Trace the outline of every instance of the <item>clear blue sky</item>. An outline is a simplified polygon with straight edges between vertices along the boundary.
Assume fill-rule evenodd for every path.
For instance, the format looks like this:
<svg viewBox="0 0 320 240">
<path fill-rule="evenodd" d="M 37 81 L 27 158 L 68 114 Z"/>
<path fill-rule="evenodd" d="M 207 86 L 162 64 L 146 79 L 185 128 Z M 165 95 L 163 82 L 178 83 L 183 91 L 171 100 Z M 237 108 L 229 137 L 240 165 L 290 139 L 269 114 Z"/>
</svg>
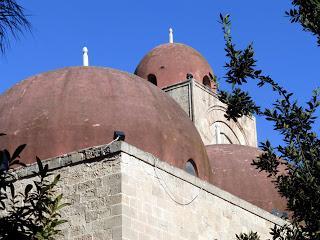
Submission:
<svg viewBox="0 0 320 240">
<path fill-rule="evenodd" d="M 57 0 L 53 1 L 21 0 L 20 2 L 26 9 L 32 24 L 32 33 L 27 33 L 18 41 L 13 41 L 5 56 L 0 56 L 0 93 L 27 77 L 43 72 L 63 67 L 81 65 L 81 50 L 84 45 L 89 48 L 90 65 L 111 67 L 129 72 L 133 72 L 140 60 L 149 50 L 158 45 L 168 41 L 168 28 L 173 26 L 175 41 L 187 44 L 195 48 L 208 60 L 218 77 L 223 78 L 225 58 L 223 37 L 218 19 L 219 13 L 231 13 L 233 24 L 232 32 L 237 45 L 241 47 L 252 41 L 255 47 L 258 64 L 263 70 L 288 89 L 296 94 L 299 101 L 305 102 L 313 89 L 319 86 L 320 54 L 320 47 L 316 47 L 316 39 L 310 33 L 302 32 L 299 25 L 290 24 L 284 13 L 290 6 L 290 1 L 270 0 L 266 1 L 242 0 L 217 1 L 209 0 L 164 0 L 160 1 L 140 0 L 116 0 L 112 1 L 100 0 Z M 268 138 L 277 143 L 281 141 L 266 122 L 258 118 L 258 135 L 260 141 Z M 273 95 L 267 90 L 257 90 L 252 86 L 247 87 L 259 102 L 267 104 Z M 220 78 L 220 87 L 225 88 L 224 80 Z"/>
</svg>

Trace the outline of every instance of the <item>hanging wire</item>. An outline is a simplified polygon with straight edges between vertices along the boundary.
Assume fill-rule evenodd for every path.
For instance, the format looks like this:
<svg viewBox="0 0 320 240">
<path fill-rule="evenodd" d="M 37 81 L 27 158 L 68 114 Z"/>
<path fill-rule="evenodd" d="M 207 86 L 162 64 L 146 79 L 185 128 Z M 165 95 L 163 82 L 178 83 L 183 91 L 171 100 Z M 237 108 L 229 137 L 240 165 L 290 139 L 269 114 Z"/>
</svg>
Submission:
<svg viewBox="0 0 320 240">
<path fill-rule="evenodd" d="M 156 164 L 158 160 L 152 155 L 154 162 L 154 166 L 153 166 L 156 177 L 158 180 L 160 184 L 164 190 L 171 200 L 178 204 L 178 205 L 185 206 L 189 205 L 197 199 L 200 194 L 201 190 L 202 192 L 202 187 L 200 188 L 199 189 L 198 193 L 189 201 L 185 202 L 181 202 L 177 200 L 173 193 L 170 192 L 168 186 L 164 180 L 162 176 L 162 178 L 160 178 L 157 172 L 157 164 Z M 196 186 L 195 183 L 194 186 Z"/>
</svg>

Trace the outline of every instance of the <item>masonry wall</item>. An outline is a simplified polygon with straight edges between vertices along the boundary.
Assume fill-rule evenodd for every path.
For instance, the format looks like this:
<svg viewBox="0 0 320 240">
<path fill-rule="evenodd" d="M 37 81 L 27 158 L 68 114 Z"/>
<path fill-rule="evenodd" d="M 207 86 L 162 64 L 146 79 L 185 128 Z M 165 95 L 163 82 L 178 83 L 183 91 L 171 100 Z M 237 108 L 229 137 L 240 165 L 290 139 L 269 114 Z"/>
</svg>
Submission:
<svg viewBox="0 0 320 240">
<path fill-rule="evenodd" d="M 189 82 L 187 82 L 176 84 L 165 89 L 165 92 L 174 99 L 187 114 L 191 120 L 193 120 L 192 103 L 192 97 L 191 86 L 191 82 L 187 81 Z"/>
<path fill-rule="evenodd" d="M 224 116 L 226 109 L 226 105 L 219 101 L 215 93 L 203 85 L 193 80 L 183 82 L 163 89 L 167 94 L 174 98 L 185 111 L 194 123 L 205 145 L 217 144 L 217 140 L 215 128 L 217 125 L 220 129 L 219 144 L 228 144 L 228 143 L 245 145 L 257 147 L 257 142 L 256 123 L 254 117 L 245 117 L 239 118 L 237 122 L 227 120 Z"/>
<path fill-rule="evenodd" d="M 49 169 L 53 169 L 53 175 L 61 174 L 61 179 L 57 191 L 63 193 L 65 202 L 71 203 L 71 205 L 62 209 L 62 218 L 69 221 L 61 226 L 63 236 L 59 236 L 55 239 L 70 240 L 118 240 L 122 239 L 122 225 L 121 210 L 122 204 L 120 162 L 121 156 L 117 150 L 110 152 L 109 147 L 102 146 L 79 151 L 44 161 L 49 165 Z M 29 176 L 37 169 L 36 165 L 32 165 L 15 173 L 22 178 L 17 183 L 17 190 L 22 190 L 28 183 L 32 183 L 35 177 Z M 118 150 L 118 145 L 114 145 Z"/>
<path fill-rule="evenodd" d="M 270 238 L 269 232 L 271 227 L 276 223 L 283 224 L 282 220 L 261 209 L 250 204 L 236 197 L 192 176 L 181 170 L 173 167 L 150 156 L 143 161 L 139 160 L 134 156 L 124 153 L 121 159 L 121 164 L 123 207 L 123 239 L 141 240 L 142 239 L 154 240 L 158 239 L 167 240 L 207 240 L 211 239 L 226 240 L 236 239 L 235 234 L 252 230 L 258 232 L 262 239 Z"/>
<path fill-rule="evenodd" d="M 61 181 L 57 190 L 63 193 L 65 201 L 72 204 L 62 210 L 62 217 L 69 221 L 61 227 L 63 235 L 56 239 L 85 240 L 118 239 L 137 240 L 191 240 L 213 239 L 226 240 L 235 239 L 235 234 L 251 230 L 258 231 L 264 240 L 268 236 L 269 228 L 276 224 L 284 224 L 282 220 L 240 199 L 178 169 L 154 157 L 154 156 L 124 142 L 116 142 L 110 145 L 99 146 L 78 151 L 45 161 L 53 171 L 54 175 L 61 174 Z M 18 179 L 17 190 L 21 190 L 29 183 L 33 181 L 32 172 L 37 169 L 35 164 L 15 172 Z"/>
<path fill-rule="evenodd" d="M 216 123 L 219 127 L 221 136 L 222 144 L 227 144 L 230 139 L 232 144 L 237 144 L 246 145 L 250 146 L 257 147 L 257 143 L 256 124 L 254 117 L 245 117 L 239 118 L 237 122 L 235 122 L 232 120 L 228 121 L 224 116 L 226 111 L 226 105 L 219 101 L 215 93 L 208 89 L 204 86 L 195 81 L 194 80 L 192 86 L 193 97 L 194 121 L 200 134 L 204 136 L 203 139 L 205 139 L 204 144 L 216 144 L 215 130 L 214 128 Z"/>
</svg>

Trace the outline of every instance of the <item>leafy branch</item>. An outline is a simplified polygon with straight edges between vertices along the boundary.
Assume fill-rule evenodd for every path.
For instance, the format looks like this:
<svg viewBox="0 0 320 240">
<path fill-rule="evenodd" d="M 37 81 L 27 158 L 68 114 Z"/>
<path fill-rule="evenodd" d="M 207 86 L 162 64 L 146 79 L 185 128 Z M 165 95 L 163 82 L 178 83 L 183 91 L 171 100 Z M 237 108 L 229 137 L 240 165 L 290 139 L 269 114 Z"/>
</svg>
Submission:
<svg viewBox="0 0 320 240">
<path fill-rule="evenodd" d="M 60 175 L 55 176 L 53 180 L 49 180 L 51 176 L 48 165 L 43 166 L 41 160 L 37 158 L 38 171 L 34 172 L 35 176 L 33 183 L 26 186 L 23 193 L 16 193 L 14 185 L 15 179 L 10 168 L 17 164 L 24 165 L 20 160 L 20 154 L 26 146 L 25 144 L 18 147 L 11 156 L 7 149 L 0 151 L 0 162 L 1 166 L 0 173 L 0 207 L 3 212 L 0 218 L 0 239 L 21 239 L 25 240 L 38 239 L 51 239 L 60 234 L 60 230 L 56 227 L 66 222 L 66 220 L 61 219 L 60 210 L 69 204 L 62 202 L 63 195 L 56 192 L 56 187 L 60 179 Z"/>
<path fill-rule="evenodd" d="M 250 115 L 254 113 L 264 117 L 273 124 L 274 130 L 278 131 L 281 135 L 284 143 L 282 146 L 273 147 L 269 141 L 263 142 L 260 146 L 264 153 L 252 162 L 260 171 L 264 171 L 274 178 L 274 182 L 278 191 L 287 201 L 287 209 L 292 213 L 291 226 L 276 226 L 272 230 L 274 240 L 320 239 L 320 142 L 316 134 L 312 128 L 316 118 L 315 113 L 320 104 L 319 97 L 319 90 L 315 90 L 310 99 L 304 106 L 299 105 L 297 101 L 293 99 L 293 93 L 289 92 L 270 77 L 266 75 L 256 66 L 257 62 L 254 56 L 254 51 L 252 43 L 243 50 L 236 49 L 231 36 L 231 23 L 229 15 L 224 16 L 220 15 L 225 41 L 225 49 L 228 62 L 224 65 L 227 71 L 225 77 L 226 81 L 232 85 L 233 92 L 219 91 L 219 99 L 227 105 L 226 117 L 235 121 L 240 117 Z M 272 107 L 263 109 L 257 105 L 248 93 L 244 92 L 238 87 L 247 83 L 249 81 L 256 81 L 257 87 L 269 86 L 278 96 L 278 99 L 272 103 Z"/>
<path fill-rule="evenodd" d="M 9 34 L 11 34 L 14 38 L 18 38 L 19 34 L 21 34 L 22 33 L 24 29 L 30 29 L 31 24 L 30 23 L 27 18 L 27 17 L 24 12 L 24 8 L 20 5 L 14 0 L 0 0 L 0 52 L 4 53 L 7 46 L 8 48 L 9 44 Z"/>
<path fill-rule="evenodd" d="M 286 15 L 291 18 L 290 19 L 291 23 L 300 23 L 304 30 L 304 31 L 308 31 L 310 32 L 317 37 L 317 42 L 320 47 L 320 0 L 293 0 L 292 2 L 293 8 L 286 12 Z"/>
</svg>

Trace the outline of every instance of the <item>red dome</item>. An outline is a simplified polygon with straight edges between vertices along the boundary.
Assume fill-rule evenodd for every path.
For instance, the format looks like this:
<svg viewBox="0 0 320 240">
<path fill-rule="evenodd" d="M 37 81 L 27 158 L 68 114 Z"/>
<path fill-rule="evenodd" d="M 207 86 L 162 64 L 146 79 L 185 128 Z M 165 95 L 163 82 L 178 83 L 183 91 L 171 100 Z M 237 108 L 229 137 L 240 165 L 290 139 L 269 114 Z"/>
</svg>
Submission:
<svg viewBox="0 0 320 240">
<path fill-rule="evenodd" d="M 231 144 L 218 144 L 214 145 L 206 146 L 212 171 L 212 184 L 253 204 L 270 212 L 275 211 L 284 211 L 286 208 L 286 203 L 285 199 L 281 198 L 270 178 L 268 178 L 266 173 L 258 171 L 255 167 L 251 165 L 253 159 L 262 153 L 260 150 L 256 148 L 247 146 Z"/>
<path fill-rule="evenodd" d="M 135 71 L 135 74 L 145 79 L 151 76 L 155 77 L 157 81 L 157 85 L 161 88 L 181 82 L 185 81 L 187 73 L 191 73 L 195 79 L 197 81 L 203 84 L 205 80 L 206 85 L 210 84 L 211 88 L 215 87 L 210 80 L 213 75 L 213 72 L 210 66 L 203 56 L 196 50 L 186 45 L 178 43 L 167 43 L 159 46 L 150 51 L 141 61 Z"/>
<path fill-rule="evenodd" d="M 127 142 L 145 151 L 149 152 L 175 166 L 183 168 L 189 159 L 193 159 L 197 166 L 200 178 L 209 179 L 210 170 L 206 150 L 196 129 L 191 121 L 177 103 L 158 88 L 144 80 L 134 75 L 106 68 L 88 67 L 72 67 L 49 72 L 34 76 L 16 85 L 0 97 L 0 121 L 1 131 L 8 135 L 0 138 L 0 147 L 12 150 L 20 144 L 27 143 L 28 145 L 22 156 L 25 163 L 31 163 L 35 161 L 35 156 L 45 159 L 87 147 L 104 144 L 112 140 L 114 130 L 121 130 L 125 132 Z"/>
</svg>

